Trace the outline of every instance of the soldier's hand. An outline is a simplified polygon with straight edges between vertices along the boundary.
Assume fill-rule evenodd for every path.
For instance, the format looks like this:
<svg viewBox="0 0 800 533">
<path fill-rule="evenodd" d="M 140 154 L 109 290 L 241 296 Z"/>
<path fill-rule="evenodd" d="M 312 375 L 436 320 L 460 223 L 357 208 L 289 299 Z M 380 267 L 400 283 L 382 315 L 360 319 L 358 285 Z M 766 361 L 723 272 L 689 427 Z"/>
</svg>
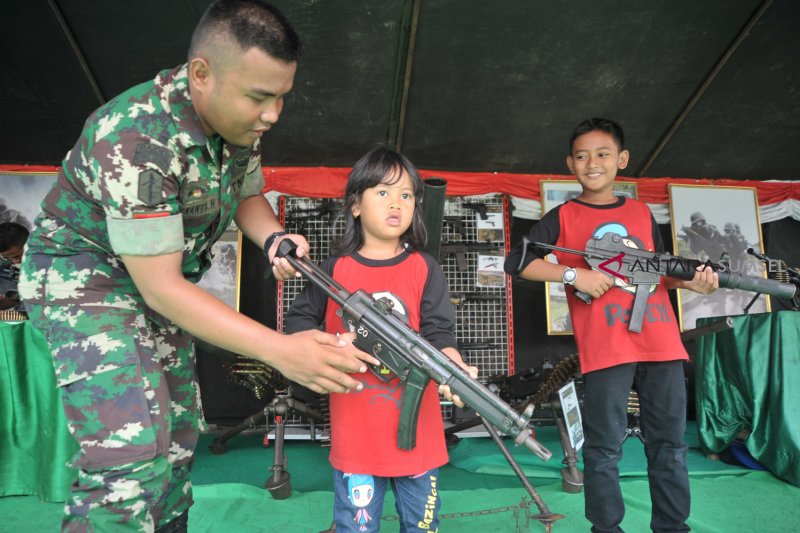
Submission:
<svg viewBox="0 0 800 533">
<path fill-rule="evenodd" d="M 613 286 L 613 281 L 610 276 L 601 272 L 590 269 L 582 269 L 577 269 L 577 276 L 574 285 L 576 289 L 589 295 L 593 298 L 597 298 L 601 296 Z"/>
<path fill-rule="evenodd" d="M 285 239 L 289 239 L 294 242 L 297 247 L 295 253 L 297 257 L 304 257 L 308 255 L 309 249 L 309 244 L 304 236 L 297 234 L 288 234 L 274 240 L 267 255 L 271 258 L 272 270 L 277 280 L 286 280 L 295 277 L 300 277 L 302 274 L 294 269 L 285 258 L 279 258 L 275 256 L 277 251 L 279 242 Z"/>
<path fill-rule="evenodd" d="M 367 371 L 367 363 L 380 364 L 377 359 L 359 350 L 352 344 L 353 334 L 338 336 L 315 330 L 286 335 L 286 341 L 290 346 L 287 354 L 274 364 L 284 376 L 319 393 L 337 392 L 341 393 L 362 389 L 362 383 L 347 374 L 352 373 L 362 373 Z"/>
</svg>

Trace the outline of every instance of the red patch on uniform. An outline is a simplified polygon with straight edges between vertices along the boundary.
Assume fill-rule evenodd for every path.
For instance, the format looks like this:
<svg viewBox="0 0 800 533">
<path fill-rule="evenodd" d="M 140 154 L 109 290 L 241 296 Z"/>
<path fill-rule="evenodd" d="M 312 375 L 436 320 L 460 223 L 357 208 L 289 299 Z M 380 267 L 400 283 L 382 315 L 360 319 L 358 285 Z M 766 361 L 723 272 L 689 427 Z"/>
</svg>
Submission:
<svg viewBox="0 0 800 533">
<path fill-rule="evenodd" d="M 171 214 L 168 212 L 156 212 L 152 213 L 134 213 L 132 217 L 135 219 L 156 218 L 169 216 Z"/>
</svg>

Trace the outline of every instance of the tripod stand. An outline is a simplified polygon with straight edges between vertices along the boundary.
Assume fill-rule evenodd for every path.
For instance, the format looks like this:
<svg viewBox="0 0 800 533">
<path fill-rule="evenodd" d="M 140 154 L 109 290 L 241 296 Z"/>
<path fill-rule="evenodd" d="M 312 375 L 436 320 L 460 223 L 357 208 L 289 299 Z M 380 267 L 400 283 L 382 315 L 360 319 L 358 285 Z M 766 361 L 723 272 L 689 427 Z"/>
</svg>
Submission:
<svg viewBox="0 0 800 533">
<path fill-rule="evenodd" d="M 218 435 L 209 447 L 212 453 L 219 455 L 225 453 L 225 442 L 245 430 L 267 422 L 270 416 L 274 416 L 275 422 L 274 455 L 273 464 L 270 468 L 271 474 L 264 485 L 275 500 L 287 499 L 291 494 L 290 474 L 287 468 L 288 459 L 284 452 L 285 428 L 286 418 L 294 414 L 299 414 L 311 420 L 311 440 L 315 440 L 316 430 L 315 423 L 322 423 L 326 420 L 322 414 L 310 407 L 307 402 L 293 396 L 295 387 L 291 385 L 281 391 L 277 391 L 271 402 L 260 411 L 252 415 L 236 426 L 229 429 Z"/>
</svg>

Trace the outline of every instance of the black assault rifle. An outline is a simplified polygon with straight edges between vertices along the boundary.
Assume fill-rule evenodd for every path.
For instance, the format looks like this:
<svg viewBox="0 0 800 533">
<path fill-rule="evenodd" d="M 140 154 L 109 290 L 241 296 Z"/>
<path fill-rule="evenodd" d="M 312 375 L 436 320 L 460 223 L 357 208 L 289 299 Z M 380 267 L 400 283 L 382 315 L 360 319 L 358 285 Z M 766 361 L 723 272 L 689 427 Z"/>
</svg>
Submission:
<svg viewBox="0 0 800 533">
<path fill-rule="evenodd" d="M 725 261 L 718 264 L 675 256 L 668 253 L 659 253 L 630 247 L 622 236 L 609 232 L 598 238 L 590 238 L 584 251 L 577 250 L 536 242 L 531 244 L 541 249 L 561 251 L 583 256 L 591 267 L 635 286 L 635 295 L 628 330 L 636 332 L 641 331 L 651 284 L 659 284 L 661 275 L 686 280 L 692 280 L 698 266 L 710 266 L 718 273 L 720 287 L 750 291 L 765 294 L 783 299 L 792 299 L 796 291 L 795 285 L 731 271 Z M 518 272 L 523 268 L 527 248 L 531 243 L 528 239 L 524 237 L 522 255 Z M 587 303 L 591 303 L 591 296 L 576 290 L 576 296 Z"/>
<path fill-rule="evenodd" d="M 453 394 L 457 395 L 494 427 L 513 438 L 517 445 L 522 444 L 546 462 L 552 454 L 536 440 L 528 426 L 528 416 L 521 415 L 482 384 L 473 378 L 446 355 L 433 346 L 398 317 L 392 310 L 392 304 L 387 298 L 375 299 L 363 289 L 350 293 L 313 262 L 293 256 L 297 245 L 285 238 L 279 245 L 277 256 L 286 258 L 293 267 L 341 307 L 340 313 L 355 326 L 356 338 L 354 343 L 358 348 L 374 356 L 401 380 L 403 389 L 398 434 L 398 446 L 402 449 L 414 449 L 418 416 L 424 389 L 432 378 L 437 384 L 448 385 Z"/>
<path fill-rule="evenodd" d="M 502 252 L 503 243 L 483 242 L 454 241 L 456 242 L 442 242 L 440 248 L 440 257 L 444 257 L 448 255 L 454 254 L 456 259 L 458 271 L 467 271 L 466 253 L 475 252 Z"/>
</svg>

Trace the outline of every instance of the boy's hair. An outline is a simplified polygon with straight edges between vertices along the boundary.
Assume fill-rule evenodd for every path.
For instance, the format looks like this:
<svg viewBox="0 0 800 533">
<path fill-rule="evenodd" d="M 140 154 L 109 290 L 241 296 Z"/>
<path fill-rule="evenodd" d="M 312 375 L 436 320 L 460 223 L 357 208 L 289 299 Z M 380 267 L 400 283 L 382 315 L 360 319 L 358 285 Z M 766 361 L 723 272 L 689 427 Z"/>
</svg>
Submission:
<svg viewBox="0 0 800 533">
<path fill-rule="evenodd" d="M 261 0 L 218 0 L 208 8 L 198 23 L 193 33 L 189 50 L 189 59 L 211 54 L 216 45 L 217 37 L 230 35 L 243 51 L 254 47 L 274 57 L 290 63 L 299 59 L 303 46 L 301 40 L 284 15 L 272 5 Z"/>
<path fill-rule="evenodd" d="M 14 246 L 24 246 L 29 235 L 28 229 L 21 225 L 13 222 L 7 222 L 3 223 L 0 223 L 0 252 L 8 250 Z"/>
<path fill-rule="evenodd" d="M 403 155 L 379 144 L 360 158 L 354 165 L 348 177 L 343 208 L 339 222 L 344 224 L 344 233 L 332 242 L 331 251 L 333 255 L 342 256 L 357 252 L 364 244 L 364 236 L 360 218 L 355 218 L 352 213 L 352 206 L 360 200 L 365 190 L 381 184 L 388 176 L 393 175 L 393 181 L 387 183 L 393 183 L 400 179 L 402 171 L 406 171 L 411 179 L 415 197 L 415 206 L 411 226 L 400 236 L 401 242 L 408 244 L 411 250 L 421 250 L 425 245 L 427 238 L 421 210 L 421 203 L 424 190 L 424 184 L 415 166 Z"/>
<path fill-rule="evenodd" d="M 569 140 L 569 150 L 568 154 L 572 154 L 574 142 L 581 135 L 594 131 L 602 131 L 610 134 L 617 144 L 620 152 L 625 149 L 624 138 L 624 133 L 622 127 L 616 122 L 610 119 L 602 118 L 591 118 L 582 122 L 575 127 Z"/>
</svg>

